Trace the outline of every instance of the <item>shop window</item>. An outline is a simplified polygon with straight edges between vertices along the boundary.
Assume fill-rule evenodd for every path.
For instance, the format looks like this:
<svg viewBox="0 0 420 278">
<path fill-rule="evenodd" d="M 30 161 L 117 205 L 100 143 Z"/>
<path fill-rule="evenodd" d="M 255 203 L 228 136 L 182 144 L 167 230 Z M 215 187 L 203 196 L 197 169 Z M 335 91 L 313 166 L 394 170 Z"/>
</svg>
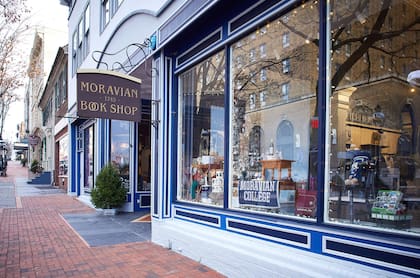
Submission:
<svg viewBox="0 0 420 278">
<path fill-rule="evenodd" d="M 222 206 L 224 197 L 224 153 L 225 109 L 224 105 L 225 101 L 224 87 L 225 83 L 225 52 L 221 51 L 183 73 L 179 77 L 179 97 L 181 113 L 179 122 L 180 126 L 180 155 L 179 182 L 177 194 L 179 200 L 195 202 L 211 205 Z"/>
<path fill-rule="evenodd" d="M 130 141 L 129 122 L 125 121 L 116 120 L 112 120 L 111 122 L 110 135 L 111 133 L 110 144 L 110 161 L 112 165 L 116 168 L 120 176 L 123 185 L 129 193 L 130 189 Z"/>
<path fill-rule="evenodd" d="M 318 48 L 315 44 L 307 43 L 305 34 L 312 34 L 317 37 L 319 20 L 318 16 L 310 7 L 316 9 L 317 1 L 313 1 L 311 5 L 303 5 L 298 9 L 273 20 L 274 24 L 270 24 L 264 37 L 266 57 L 256 57 L 254 63 L 246 65 L 239 70 L 235 67 L 231 67 L 232 108 L 231 149 L 232 157 L 229 182 L 229 208 L 233 209 L 257 212 L 276 216 L 283 215 L 298 216 L 314 218 L 316 213 L 316 191 L 309 165 L 309 151 L 311 147 L 311 137 L 310 120 L 315 112 L 317 80 L 318 76 L 317 66 Z M 235 48 L 236 41 L 231 49 L 232 60 L 255 48 L 257 42 L 249 39 L 251 34 L 240 39 L 241 48 Z M 264 80 L 251 81 L 250 72 L 262 72 L 264 68 Z M 256 105 L 257 110 L 247 103 L 259 96 L 260 105 Z M 293 75 L 283 74 L 284 68 L 288 72 L 293 58 Z M 242 87 L 232 86 L 241 80 Z M 278 37 L 282 38 L 282 44 L 278 44 Z M 298 11 L 299 16 L 292 16 Z"/>
<path fill-rule="evenodd" d="M 68 174 L 68 136 L 64 136 L 64 137 L 60 139 L 58 146 L 59 146 L 58 153 L 59 162 L 58 175 L 61 176 L 67 176 Z"/>
<path fill-rule="evenodd" d="M 333 134 L 329 146 L 329 158 L 330 176 L 326 180 L 328 198 L 325 209 L 328 222 L 392 230 L 397 230 L 409 233 L 420 233 L 420 207 L 418 206 L 420 197 L 420 163 L 417 145 L 419 138 L 418 124 L 420 120 L 420 88 L 411 86 L 406 80 L 409 73 L 420 69 L 418 63 L 414 63 L 409 54 L 420 48 L 420 42 L 415 40 L 417 32 L 400 26 L 411 26 L 418 18 L 419 7 L 410 2 L 394 0 L 390 1 L 370 1 L 370 13 L 365 13 L 366 19 L 363 23 L 364 27 L 360 28 L 361 23 L 356 16 L 360 7 L 355 6 L 350 10 L 342 0 L 335 3 L 332 13 L 330 34 L 337 40 L 344 39 L 339 26 L 343 17 L 351 20 L 352 32 L 346 35 L 348 43 L 364 36 L 363 41 L 353 45 L 353 55 L 343 60 L 334 47 L 330 49 L 331 61 L 342 59 L 338 67 L 332 67 L 330 83 L 331 92 L 330 105 L 331 115 L 326 119 L 331 119 L 329 134 Z M 361 67 L 359 62 L 368 61 L 368 65 Z M 386 45 L 386 52 L 381 46 Z"/>
</svg>

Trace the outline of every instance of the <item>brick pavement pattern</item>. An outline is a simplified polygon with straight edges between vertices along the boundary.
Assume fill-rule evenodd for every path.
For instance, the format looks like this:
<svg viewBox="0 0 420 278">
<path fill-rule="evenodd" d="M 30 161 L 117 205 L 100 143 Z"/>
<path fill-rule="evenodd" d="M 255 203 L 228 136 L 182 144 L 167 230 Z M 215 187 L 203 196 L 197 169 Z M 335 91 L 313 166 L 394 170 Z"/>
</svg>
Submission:
<svg viewBox="0 0 420 278">
<path fill-rule="evenodd" d="M 179 254 L 150 242 L 130 243 L 98 247 L 89 247 L 64 219 L 60 214 L 67 213 L 81 213 L 92 212 L 91 208 L 83 204 L 73 197 L 63 194 L 45 196 L 27 197 L 21 197 L 21 208 L 6 208 L 0 209 L 0 277 L 148 277 L 152 278 L 159 277 L 223 277 L 222 275 L 203 265 Z M 9 176 L 0 181 L 13 179 L 13 174 L 21 175 L 18 168 L 16 173 L 13 169 L 8 169 Z"/>
</svg>

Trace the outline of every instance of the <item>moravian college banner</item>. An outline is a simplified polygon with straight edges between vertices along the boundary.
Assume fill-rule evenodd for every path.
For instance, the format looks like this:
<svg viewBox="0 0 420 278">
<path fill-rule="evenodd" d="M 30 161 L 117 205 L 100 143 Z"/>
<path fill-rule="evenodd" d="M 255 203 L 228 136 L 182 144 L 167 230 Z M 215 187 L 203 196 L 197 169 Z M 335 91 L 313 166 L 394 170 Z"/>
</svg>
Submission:
<svg viewBox="0 0 420 278">
<path fill-rule="evenodd" d="M 132 121 L 138 122 L 141 121 L 141 80 L 131 76 L 112 71 L 89 69 L 83 69 L 77 71 L 77 115 L 82 118 L 101 118 Z"/>
</svg>

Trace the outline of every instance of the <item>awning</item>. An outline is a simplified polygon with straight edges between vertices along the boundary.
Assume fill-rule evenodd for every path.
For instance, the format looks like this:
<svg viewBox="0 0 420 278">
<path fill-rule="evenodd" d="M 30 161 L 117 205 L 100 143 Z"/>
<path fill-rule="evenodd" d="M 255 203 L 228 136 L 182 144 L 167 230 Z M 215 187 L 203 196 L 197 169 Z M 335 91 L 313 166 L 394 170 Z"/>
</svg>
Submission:
<svg viewBox="0 0 420 278">
<path fill-rule="evenodd" d="M 13 149 L 16 150 L 28 150 L 28 144 L 26 143 L 14 143 L 14 145 Z"/>
</svg>

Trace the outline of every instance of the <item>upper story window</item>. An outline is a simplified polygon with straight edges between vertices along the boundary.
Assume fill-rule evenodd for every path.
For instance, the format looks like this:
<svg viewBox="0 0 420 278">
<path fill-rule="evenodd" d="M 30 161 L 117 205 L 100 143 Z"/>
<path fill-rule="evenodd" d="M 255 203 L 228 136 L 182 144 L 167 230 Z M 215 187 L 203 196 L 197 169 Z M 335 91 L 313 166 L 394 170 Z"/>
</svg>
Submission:
<svg viewBox="0 0 420 278">
<path fill-rule="evenodd" d="M 101 6 L 102 14 L 102 29 L 104 29 L 109 22 L 110 18 L 110 5 L 109 0 L 103 0 L 102 3 L 102 8 Z"/>
<path fill-rule="evenodd" d="M 58 80 L 55 84 L 54 88 L 55 100 L 55 110 L 59 110 L 58 109 L 61 103 L 61 98 L 60 100 L 61 94 L 61 89 L 59 81 Z"/>
<path fill-rule="evenodd" d="M 259 48 L 260 50 L 260 57 L 262 58 L 267 56 L 266 49 L 266 44 L 264 43 L 262 44 L 261 44 Z"/>
<path fill-rule="evenodd" d="M 285 32 L 285 34 L 284 32 L 282 38 L 282 42 L 283 48 L 284 48 L 288 47 L 290 44 L 290 36 L 289 32 Z"/>
<path fill-rule="evenodd" d="M 52 99 L 50 98 L 49 97 L 48 102 L 42 113 L 42 118 L 43 126 L 46 126 L 52 115 L 51 110 L 52 112 Z"/>
<path fill-rule="evenodd" d="M 287 58 L 283 60 L 282 63 L 282 71 L 284 74 L 288 74 L 290 71 L 290 60 L 291 59 Z"/>
<path fill-rule="evenodd" d="M 101 30 L 103 31 L 106 27 L 110 21 L 111 19 L 115 14 L 123 1 L 124 0 L 102 0 L 101 7 Z"/>
<path fill-rule="evenodd" d="M 78 24 L 76 29 L 73 33 L 72 40 L 72 72 L 73 76 L 76 73 L 77 69 L 81 64 L 87 56 L 90 50 L 89 48 L 90 42 L 89 34 L 90 28 L 90 9 L 89 5 L 87 5 Z"/>
<path fill-rule="evenodd" d="M 65 67 L 61 73 L 60 72 L 60 76 L 55 85 L 55 91 L 54 89 L 55 97 L 55 110 L 56 110 L 60 109 L 61 105 L 66 101 L 67 95 L 66 67 Z"/>
<path fill-rule="evenodd" d="M 86 56 L 88 52 L 89 54 L 90 49 L 88 48 L 90 47 L 89 42 L 90 24 L 90 9 L 89 5 L 88 5 L 85 10 L 84 15 L 84 37 L 83 39 L 85 43 L 84 44 L 84 59 Z"/>
</svg>

